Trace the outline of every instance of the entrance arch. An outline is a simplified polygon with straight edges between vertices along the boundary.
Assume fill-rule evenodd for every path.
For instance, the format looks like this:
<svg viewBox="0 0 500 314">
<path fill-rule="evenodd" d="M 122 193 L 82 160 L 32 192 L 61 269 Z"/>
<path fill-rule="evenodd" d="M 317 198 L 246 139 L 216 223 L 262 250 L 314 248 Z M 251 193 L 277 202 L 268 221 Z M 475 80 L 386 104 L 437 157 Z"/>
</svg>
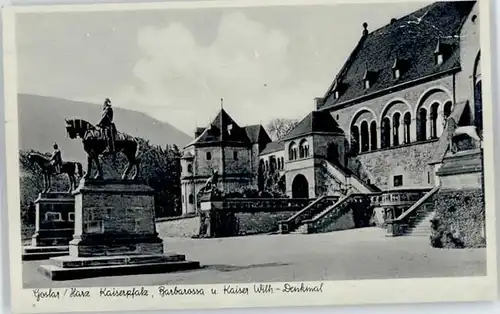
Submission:
<svg viewBox="0 0 500 314">
<path fill-rule="evenodd" d="M 309 185 L 307 180 L 305 176 L 301 174 L 297 174 L 293 180 L 292 185 L 292 197 L 295 198 L 309 198 Z"/>
</svg>

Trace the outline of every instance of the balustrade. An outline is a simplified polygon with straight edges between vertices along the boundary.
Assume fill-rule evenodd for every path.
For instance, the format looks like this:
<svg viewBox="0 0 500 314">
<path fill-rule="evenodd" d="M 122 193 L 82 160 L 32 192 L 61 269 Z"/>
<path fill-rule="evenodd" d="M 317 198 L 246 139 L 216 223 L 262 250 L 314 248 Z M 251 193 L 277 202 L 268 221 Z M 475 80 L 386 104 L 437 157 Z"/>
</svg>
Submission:
<svg viewBox="0 0 500 314">
<path fill-rule="evenodd" d="M 234 212 L 244 212 L 251 211 L 249 212 L 266 211 L 296 211 L 300 210 L 310 204 L 314 199 L 289 199 L 281 198 L 271 199 L 255 198 L 251 199 L 245 198 L 232 198 L 230 199 L 224 199 L 222 202 L 222 210 Z"/>
</svg>

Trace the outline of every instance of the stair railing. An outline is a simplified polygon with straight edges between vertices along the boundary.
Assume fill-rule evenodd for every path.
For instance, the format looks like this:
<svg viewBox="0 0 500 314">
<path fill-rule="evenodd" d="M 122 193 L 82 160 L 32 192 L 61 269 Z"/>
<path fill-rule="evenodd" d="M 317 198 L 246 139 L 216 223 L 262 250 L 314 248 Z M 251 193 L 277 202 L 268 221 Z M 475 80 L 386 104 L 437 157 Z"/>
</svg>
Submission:
<svg viewBox="0 0 500 314">
<path fill-rule="evenodd" d="M 424 195 L 414 204 L 395 219 L 389 219 L 387 222 L 388 233 L 394 236 L 399 236 L 405 234 L 409 226 L 408 219 L 410 216 L 412 214 L 434 195 L 440 188 L 438 185 Z"/>
<path fill-rule="evenodd" d="M 322 210 L 326 207 L 330 205 L 335 203 L 339 198 L 335 196 L 322 196 L 311 203 L 293 215 L 289 218 L 283 221 L 279 221 L 279 229 L 280 233 L 288 233 L 294 231 L 300 223 L 304 220 L 309 219 L 314 216 L 317 212 Z"/>
</svg>

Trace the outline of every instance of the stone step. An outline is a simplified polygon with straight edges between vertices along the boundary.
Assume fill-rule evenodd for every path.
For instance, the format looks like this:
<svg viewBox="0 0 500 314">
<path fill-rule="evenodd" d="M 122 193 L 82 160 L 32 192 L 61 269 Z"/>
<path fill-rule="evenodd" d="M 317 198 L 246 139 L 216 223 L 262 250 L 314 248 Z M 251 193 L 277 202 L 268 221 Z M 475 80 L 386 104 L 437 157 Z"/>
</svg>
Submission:
<svg viewBox="0 0 500 314">
<path fill-rule="evenodd" d="M 47 277 L 54 281 L 74 280 L 79 279 L 112 276 L 118 276 L 161 273 L 190 270 L 200 268 L 200 263 L 197 261 L 181 261 L 179 262 L 172 262 L 156 263 L 117 265 L 74 268 L 64 268 L 53 265 L 43 265 L 39 266 L 38 271 Z"/>
<path fill-rule="evenodd" d="M 22 256 L 22 260 L 25 261 L 44 260 L 54 257 L 65 256 L 69 254 L 69 251 L 65 252 L 41 252 L 23 253 Z"/>
<path fill-rule="evenodd" d="M 28 253 L 35 253 L 54 252 L 65 252 L 69 251 L 69 246 L 24 246 L 23 248 L 23 252 Z"/>
<path fill-rule="evenodd" d="M 69 254 L 69 246 L 45 246 L 40 247 L 34 246 L 23 246 L 22 261 L 41 260 L 48 259 L 54 257 L 64 256 Z"/>
<path fill-rule="evenodd" d="M 185 261 L 185 255 L 177 254 L 159 254 L 155 255 L 135 255 L 115 256 L 93 257 L 82 257 L 64 256 L 52 258 L 50 260 L 53 265 L 63 268 L 72 268 L 93 267 L 102 266 L 123 265 L 146 264 L 157 263 L 176 262 Z"/>
</svg>

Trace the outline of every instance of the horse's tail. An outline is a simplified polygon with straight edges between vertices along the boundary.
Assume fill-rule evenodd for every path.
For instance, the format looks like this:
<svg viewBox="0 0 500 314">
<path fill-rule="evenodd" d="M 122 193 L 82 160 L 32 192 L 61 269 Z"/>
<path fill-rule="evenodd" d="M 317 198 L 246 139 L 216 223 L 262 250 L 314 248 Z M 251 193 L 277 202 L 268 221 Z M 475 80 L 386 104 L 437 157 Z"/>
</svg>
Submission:
<svg viewBox="0 0 500 314">
<path fill-rule="evenodd" d="M 76 165 L 76 175 L 81 178 L 82 176 L 83 178 L 83 168 L 81 163 L 77 162 L 75 163 Z"/>
</svg>

